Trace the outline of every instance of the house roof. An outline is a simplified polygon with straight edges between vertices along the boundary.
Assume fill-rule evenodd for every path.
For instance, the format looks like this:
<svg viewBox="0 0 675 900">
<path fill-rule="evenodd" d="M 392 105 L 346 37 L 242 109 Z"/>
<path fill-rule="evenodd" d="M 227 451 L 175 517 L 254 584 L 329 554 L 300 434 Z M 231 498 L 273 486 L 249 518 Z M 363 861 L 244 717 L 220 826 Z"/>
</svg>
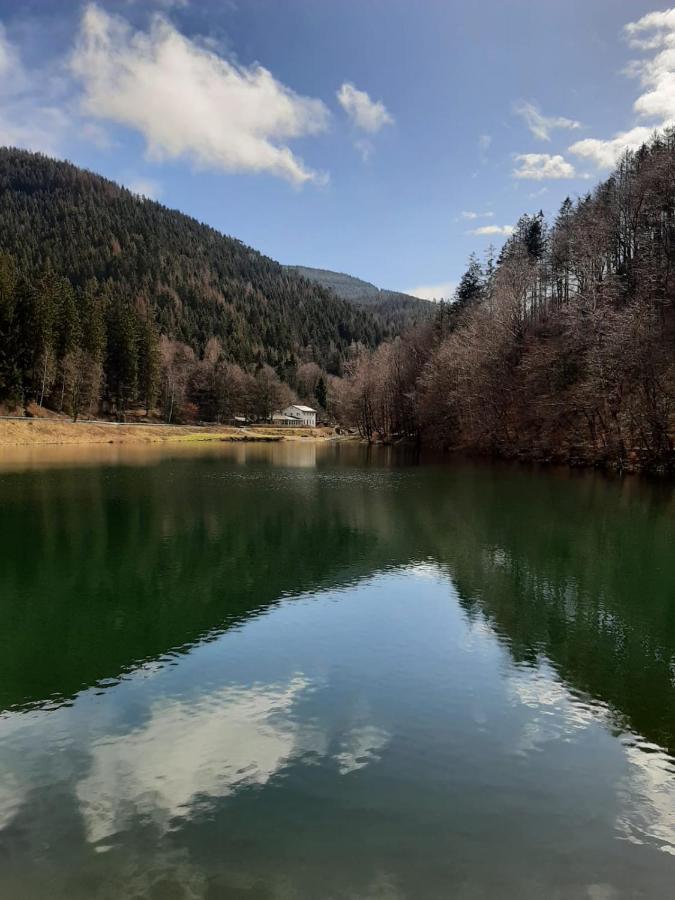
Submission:
<svg viewBox="0 0 675 900">
<path fill-rule="evenodd" d="M 303 412 L 316 412 L 316 410 L 310 407 L 302 405 L 297 404 L 293 404 L 290 408 L 294 408 L 299 410 Z"/>
</svg>

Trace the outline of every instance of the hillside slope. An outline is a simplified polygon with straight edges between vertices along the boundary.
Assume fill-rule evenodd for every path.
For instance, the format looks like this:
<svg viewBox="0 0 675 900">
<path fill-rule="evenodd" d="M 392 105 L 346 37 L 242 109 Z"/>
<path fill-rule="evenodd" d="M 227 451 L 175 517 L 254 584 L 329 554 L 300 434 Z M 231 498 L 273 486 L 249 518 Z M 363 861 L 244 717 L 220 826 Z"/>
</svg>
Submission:
<svg viewBox="0 0 675 900">
<path fill-rule="evenodd" d="M 336 371 L 352 341 L 374 347 L 383 337 L 383 328 L 371 315 L 336 297 L 333 293 L 287 269 L 244 244 L 163 205 L 139 197 L 108 180 L 64 162 L 20 150 L 4 148 L 0 150 L 0 250 L 10 253 L 20 272 L 32 277 L 50 266 L 58 275 L 67 277 L 77 292 L 92 278 L 140 309 L 149 309 L 160 332 L 191 347 L 199 355 L 211 337 L 219 338 L 226 358 L 246 366 L 266 362 L 281 368 L 294 358 L 314 360 L 330 371 Z"/>
<path fill-rule="evenodd" d="M 368 311 L 377 319 L 384 330 L 394 333 L 400 333 L 408 328 L 431 320 L 435 307 L 430 301 L 420 299 L 404 293 L 381 289 L 370 283 L 349 275 L 332 271 L 301 266 L 284 266 L 286 270 L 299 275 L 332 291 L 339 297 L 359 308 Z"/>
</svg>

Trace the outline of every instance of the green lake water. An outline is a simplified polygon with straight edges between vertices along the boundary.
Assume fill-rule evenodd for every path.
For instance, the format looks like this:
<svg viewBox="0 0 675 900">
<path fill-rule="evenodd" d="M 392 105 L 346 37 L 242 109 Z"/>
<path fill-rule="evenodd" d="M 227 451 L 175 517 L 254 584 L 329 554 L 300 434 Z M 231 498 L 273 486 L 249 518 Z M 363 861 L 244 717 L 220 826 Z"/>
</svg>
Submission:
<svg viewBox="0 0 675 900">
<path fill-rule="evenodd" d="M 515 898 L 665 898 L 675 896 L 675 491 L 665 483 L 499 465 L 407 459 L 388 449 L 346 445 L 222 445 L 191 448 L 170 447 L 37 452 L 25 465 L 0 459 L 0 899 L 9 900 L 284 898 Z"/>
</svg>

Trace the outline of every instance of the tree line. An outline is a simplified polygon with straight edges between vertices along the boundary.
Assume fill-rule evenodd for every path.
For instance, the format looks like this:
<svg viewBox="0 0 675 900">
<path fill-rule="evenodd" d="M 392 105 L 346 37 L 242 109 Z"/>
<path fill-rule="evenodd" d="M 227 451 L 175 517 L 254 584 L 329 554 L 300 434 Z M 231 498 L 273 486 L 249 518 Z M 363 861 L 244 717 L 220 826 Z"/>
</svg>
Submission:
<svg viewBox="0 0 675 900">
<path fill-rule="evenodd" d="M 675 411 L 675 132 L 667 129 L 637 151 L 624 154 L 611 176 L 583 198 L 565 200 L 552 224 L 540 213 L 523 216 L 498 255 L 472 256 L 451 303 L 438 303 L 433 319 L 392 337 L 368 315 L 234 240 L 75 167 L 21 151 L 0 151 L 0 404 L 25 408 L 33 403 L 78 416 L 100 412 L 124 417 L 134 407 L 170 421 L 265 419 L 298 396 L 368 439 L 405 439 L 502 455 L 614 465 L 672 465 Z"/>
<path fill-rule="evenodd" d="M 9 409 L 28 409 L 32 404 L 79 417 L 104 412 L 122 420 L 133 407 L 169 422 L 204 421 L 226 422 L 240 416 L 248 420 L 269 420 L 274 412 L 293 402 L 299 396 L 325 410 L 327 403 L 327 374 L 316 362 L 291 360 L 280 373 L 265 362 L 247 369 L 228 358 L 218 337 L 210 337 L 201 356 L 189 345 L 161 334 L 149 305 L 131 304 L 109 284 L 103 285 L 92 279 L 79 290 L 65 277 L 48 268 L 33 279 L 24 276 L 12 255 L 0 250 L 0 400 Z"/>
<path fill-rule="evenodd" d="M 436 444 L 504 455 L 615 465 L 672 465 L 675 417 L 675 130 L 666 130 L 636 152 L 626 152 L 609 178 L 578 200 L 565 199 L 553 224 L 546 223 L 543 213 L 523 216 L 496 259 L 492 250 L 483 261 L 473 254 L 451 304 L 439 304 L 433 324 L 358 353 L 346 366 L 346 377 L 336 390 L 335 407 L 343 421 L 358 429 L 365 438 L 401 436 Z"/>
<path fill-rule="evenodd" d="M 106 179 L 65 162 L 21 150 L 0 148 L 0 249 L 10 254 L 21 278 L 37 287 L 49 271 L 69 281 L 78 304 L 91 281 L 97 283 L 109 306 L 120 306 L 119 336 L 130 335 L 132 322 L 139 318 L 168 338 L 186 345 L 201 359 L 210 339 L 218 338 L 225 358 L 249 371 L 267 363 L 278 372 L 313 360 L 333 374 L 341 375 L 344 360 L 353 342 L 373 347 L 392 333 L 366 310 L 359 309 L 242 243 L 163 205 L 140 197 Z"/>
</svg>

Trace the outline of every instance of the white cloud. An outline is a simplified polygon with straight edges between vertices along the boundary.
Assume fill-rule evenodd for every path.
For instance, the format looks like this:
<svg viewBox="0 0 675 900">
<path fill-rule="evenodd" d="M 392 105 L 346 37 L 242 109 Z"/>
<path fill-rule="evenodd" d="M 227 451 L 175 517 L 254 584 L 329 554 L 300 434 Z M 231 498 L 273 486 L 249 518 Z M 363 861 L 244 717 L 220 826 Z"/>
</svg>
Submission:
<svg viewBox="0 0 675 900">
<path fill-rule="evenodd" d="M 637 126 L 628 131 L 622 132 L 607 140 L 594 139 L 590 138 L 577 142 L 569 147 L 569 152 L 594 163 L 600 168 L 610 168 L 614 166 L 624 151 L 638 149 L 651 135 L 654 129 L 647 127 Z"/>
<path fill-rule="evenodd" d="M 663 11 L 655 11 L 647 14 L 635 22 L 627 23 L 624 27 L 624 31 L 631 45 L 641 49 L 653 49 L 662 46 L 668 42 L 668 36 L 675 31 L 675 8 Z M 650 37 L 641 37 L 646 32 L 656 32 Z"/>
<path fill-rule="evenodd" d="M 654 12 L 646 15 L 636 22 L 628 23 L 624 30 L 632 46 L 645 50 L 660 50 L 650 59 L 633 62 L 629 68 L 629 74 L 637 76 L 646 90 L 634 103 L 634 110 L 641 118 L 656 119 L 661 126 L 675 119 L 675 9 L 661 12 Z"/>
<path fill-rule="evenodd" d="M 154 200 L 156 200 L 162 195 L 162 186 L 157 180 L 143 177 L 138 177 L 130 180 L 127 184 L 128 189 L 139 196 Z"/>
<path fill-rule="evenodd" d="M 529 153 L 531 154 L 520 154 L 515 157 L 518 167 L 514 169 L 512 174 L 515 178 L 535 180 L 571 178 L 575 176 L 574 167 L 560 155 Z"/>
<path fill-rule="evenodd" d="M 386 124 L 393 124 L 394 119 L 381 101 L 373 101 L 365 91 L 358 90 L 352 83 L 344 82 L 336 94 L 338 101 L 356 127 L 370 134 L 374 134 L 380 131 Z"/>
<path fill-rule="evenodd" d="M 468 211 L 464 211 L 460 214 L 462 218 L 468 220 L 475 220 L 481 218 L 494 218 L 494 212 L 490 211 L 482 212 Z"/>
<path fill-rule="evenodd" d="M 434 284 L 426 284 L 417 286 L 406 291 L 406 293 L 420 299 L 429 300 L 434 300 L 449 299 L 453 296 L 457 286 L 457 281 L 446 281 Z"/>
<path fill-rule="evenodd" d="M 154 16 L 149 33 L 134 32 L 124 20 L 110 15 L 93 3 L 85 9 L 70 67 L 84 88 L 83 107 L 89 115 L 136 129 L 145 137 L 149 156 L 155 160 L 185 158 L 197 164 L 227 172 L 265 172 L 285 179 L 296 185 L 323 179 L 318 173 L 306 167 L 284 142 L 326 130 L 330 113 L 320 100 L 298 95 L 277 80 L 263 66 L 242 67 L 187 39 L 161 16 Z"/>
<path fill-rule="evenodd" d="M 577 142 L 568 149 L 571 153 L 594 162 L 599 168 L 612 168 L 625 150 L 636 150 L 651 137 L 654 129 L 672 123 L 675 119 L 675 9 L 652 12 L 624 26 L 624 32 L 631 46 L 642 51 L 655 51 L 651 58 L 631 61 L 624 73 L 639 79 L 644 90 L 632 105 L 639 120 L 652 120 L 652 125 L 637 124 L 607 139 L 591 138 Z"/>
<path fill-rule="evenodd" d="M 485 225 L 472 230 L 469 233 L 476 236 L 482 236 L 497 235 L 508 236 L 512 234 L 514 229 L 512 225 Z"/>
<path fill-rule="evenodd" d="M 549 141 L 551 136 L 551 131 L 555 129 L 566 129 L 573 130 L 581 127 L 581 122 L 563 117 L 544 116 L 536 105 L 527 101 L 520 101 L 514 105 L 514 112 L 523 118 L 533 136 L 540 140 Z"/>
</svg>

